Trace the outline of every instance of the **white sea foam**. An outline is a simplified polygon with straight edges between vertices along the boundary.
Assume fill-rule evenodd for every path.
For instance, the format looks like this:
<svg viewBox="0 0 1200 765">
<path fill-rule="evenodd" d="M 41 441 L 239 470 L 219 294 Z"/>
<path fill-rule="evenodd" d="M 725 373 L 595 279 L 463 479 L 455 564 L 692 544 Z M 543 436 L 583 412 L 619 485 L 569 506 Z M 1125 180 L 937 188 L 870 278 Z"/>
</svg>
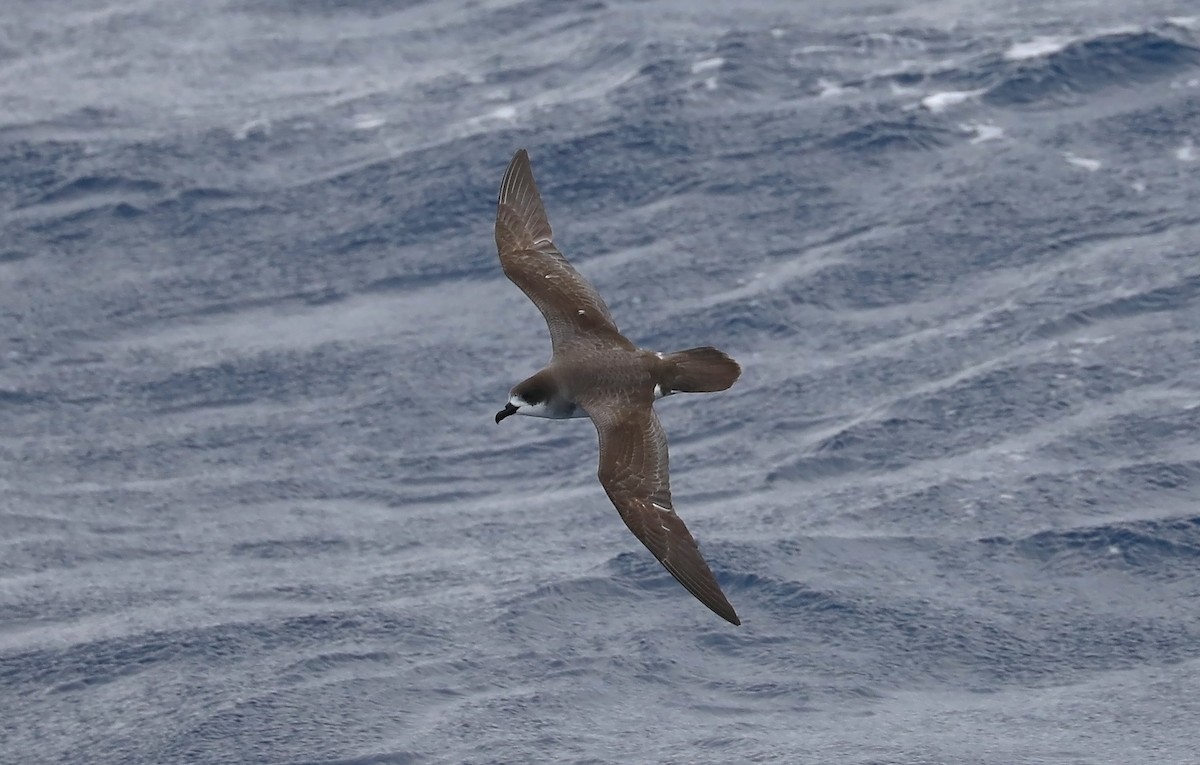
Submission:
<svg viewBox="0 0 1200 765">
<path fill-rule="evenodd" d="M 965 132 L 973 133 L 970 143 L 975 144 L 993 140 L 998 140 L 1004 136 L 1004 129 L 998 126 L 984 123 L 965 123 L 958 126 Z"/>
<path fill-rule="evenodd" d="M 940 113 L 951 107 L 975 98 L 984 93 L 985 89 L 977 89 L 968 91 L 947 91 L 931 94 L 922 99 L 921 105 L 932 113 Z"/>
<path fill-rule="evenodd" d="M 830 80 L 822 78 L 818 80 L 817 85 L 819 89 L 818 97 L 823 98 L 828 98 L 837 96 L 847 92 L 846 88 Z"/>
<path fill-rule="evenodd" d="M 270 120 L 260 118 L 248 121 L 237 128 L 232 133 L 235 140 L 242 141 L 246 140 L 252 136 L 258 137 L 267 136 L 270 132 Z"/>
<path fill-rule="evenodd" d="M 691 70 L 693 74 L 696 74 L 720 68 L 725 63 L 725 59 L 721 57 L 714 57 L 693 63 Z"/>
<path fill-rule="evenodd" d="M 1059 36 L 1038 36 L 1029 41 L 1013 44 L 1004 54 L 1004 58 L 1011 61 L 1024 60 L 1053 54 L 1065 48 L 1074 38 Z"/>
<path fill-rule="evenodd" d="M 377 128 L 385 124 L 387 120 L 376 115 L 365 114 L 356 116 L 353 121 L 353 127 L 357 130 L 369 130 Z"/>
<path fill-rule="evenodd" d="M 790 60 L 794 63 L 797 57 L 815 54 L 834 53 L 841 53 L 847 51 L 846 47 L 826 44 L 816 44 L 812 45 L 799 46 L 791 52 Z"/>
<path fill-rule="evenodd" d="M 1101 161 L 1094 159 L 1079 156 L 1067 151 L 1063 156 L 1066 161 L 1070 164 L 1084 169 L 1093 172 L 1099 169 L 1102 165 Z"/>
</svg>

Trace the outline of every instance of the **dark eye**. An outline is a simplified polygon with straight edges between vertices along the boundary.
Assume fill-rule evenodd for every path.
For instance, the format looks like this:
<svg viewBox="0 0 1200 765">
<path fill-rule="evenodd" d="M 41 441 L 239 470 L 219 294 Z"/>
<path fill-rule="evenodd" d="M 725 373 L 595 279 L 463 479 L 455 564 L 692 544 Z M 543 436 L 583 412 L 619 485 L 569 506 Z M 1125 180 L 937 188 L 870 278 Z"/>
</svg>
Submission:
<svg viewBox="0 0 1200 765">
<path fill-rule="evenodd" d="M 542 403 L 546 398 L 545 393 L 543 390 L 536 388 L 531 388 L 520 392 L 521 397 L 528 405 L 536 405 Z"/>
</svg>

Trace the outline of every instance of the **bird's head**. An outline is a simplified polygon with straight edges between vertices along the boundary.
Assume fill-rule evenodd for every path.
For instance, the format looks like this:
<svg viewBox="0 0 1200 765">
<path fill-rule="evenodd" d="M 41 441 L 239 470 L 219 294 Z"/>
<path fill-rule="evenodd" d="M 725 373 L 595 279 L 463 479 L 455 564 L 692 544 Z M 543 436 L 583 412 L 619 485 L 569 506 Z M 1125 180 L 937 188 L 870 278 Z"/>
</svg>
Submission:
<svg viewBox="0 0 1200 765">
<path fill-rule="evenodd" d="M 516 414 L 531 416 L 553 417 L 549 410 L 549 405 L 553 390 L 553 382 L 544 370 L 520 383 L 511 390 L 509 400 L 505 407 L 496 414 L 495 420 L 498 425 L 506 417 Z"/>
</svg>

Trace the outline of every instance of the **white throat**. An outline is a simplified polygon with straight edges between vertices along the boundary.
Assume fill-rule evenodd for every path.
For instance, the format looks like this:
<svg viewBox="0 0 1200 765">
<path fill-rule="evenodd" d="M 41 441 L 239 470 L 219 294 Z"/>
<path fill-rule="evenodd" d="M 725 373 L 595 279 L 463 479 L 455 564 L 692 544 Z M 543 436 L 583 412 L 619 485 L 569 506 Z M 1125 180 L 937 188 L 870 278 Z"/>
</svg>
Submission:
<svg viewBox="0 0 1200 765">
<path fill-rule="evenodd" d="M 586 417 L 586 413 L 572 402 L 566 401 L 556 398 L 552 398 L 536 404 L 529 404 L 518 396 L 511 396 L 509 400 L 511 405 L 517 407 L 516 414 L 521 415 L 553 419 L 562 419 Z"/>
</svg>

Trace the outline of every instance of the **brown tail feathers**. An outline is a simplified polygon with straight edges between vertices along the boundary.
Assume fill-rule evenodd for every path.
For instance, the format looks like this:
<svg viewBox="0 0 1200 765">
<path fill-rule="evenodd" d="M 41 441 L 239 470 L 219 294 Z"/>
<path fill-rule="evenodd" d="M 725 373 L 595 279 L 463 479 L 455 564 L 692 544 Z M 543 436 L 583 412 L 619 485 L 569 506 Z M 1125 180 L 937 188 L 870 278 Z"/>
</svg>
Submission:
<svg viewBox="0 0 1200 765">
<path fill-rule="evenodd" d="M 664 371 L 661 386 L 664 394 L 679 392 L 713 392 L 727 389 L 737 380 L 741 373 L 741 368 L 736 362 L 720 350 L 710 347 L 699 347 L 663 355 Z"/>
</svg>

